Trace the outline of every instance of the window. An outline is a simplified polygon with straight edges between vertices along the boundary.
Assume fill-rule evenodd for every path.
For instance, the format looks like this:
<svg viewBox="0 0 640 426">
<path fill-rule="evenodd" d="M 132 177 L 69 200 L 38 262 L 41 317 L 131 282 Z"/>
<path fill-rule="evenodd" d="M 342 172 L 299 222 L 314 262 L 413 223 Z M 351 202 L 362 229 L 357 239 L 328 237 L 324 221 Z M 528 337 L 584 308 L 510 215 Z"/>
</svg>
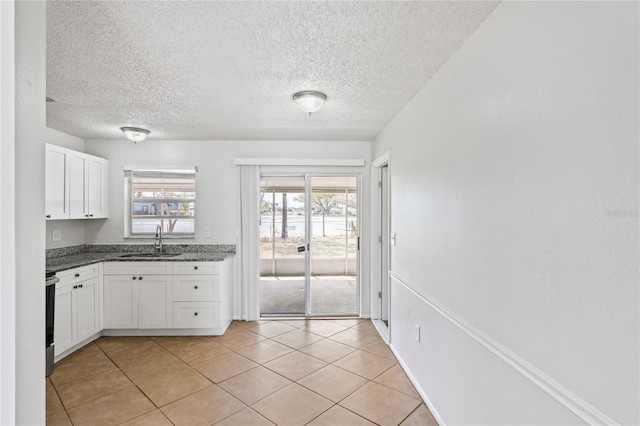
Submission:
<svg viewBox="0 0 640 426">
<path fill-rule="evenodd" d="M 195 236 L 195 201 L 196 197 L 195 180 L 196 168 L 175 170 L 167 169 L 136 169 L 125 170 L 125 184 L 128 200 L 126 204 L 127 216 L 129 220 L 125 221 L 125 236 L 132 237 L 140 237 L 155 236 L 158 224 L 162 227 L 163 236 L 177 236 L 185 238 L 191 238 Z"/>
</svg>

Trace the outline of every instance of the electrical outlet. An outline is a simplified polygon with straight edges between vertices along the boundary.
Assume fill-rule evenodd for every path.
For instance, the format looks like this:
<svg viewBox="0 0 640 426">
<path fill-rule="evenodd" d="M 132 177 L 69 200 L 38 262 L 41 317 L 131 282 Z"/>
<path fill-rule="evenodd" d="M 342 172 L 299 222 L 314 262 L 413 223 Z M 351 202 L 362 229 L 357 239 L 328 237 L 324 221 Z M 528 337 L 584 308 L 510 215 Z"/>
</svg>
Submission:
<svg viewBox="0 0 640 426">
<path fill-rule="evenodd" d="M 419 325 L 417 323 L 415 326 L 415 337 L 417 342 L 420 342 L 421 338 L 421 334 L 420 332 L 421 330 Z"/>
<path fill-rule="evenodd" d="M 396 246 L 397 241 L 397 237 L 396 233 L 391 233 L 390 240 L 391 240 L 391 244 L 392 246 Z"/>
<path fill-rule="evenodd" d="M 211 228 L 209 227 L 205 227 L 204 230 L 204 237 L 207 238 L 211 238 Z"/>
<path fill-rule="evenodd" d="M 56 242 L 57 241 L 61 241 L 61 230 L 53 230 L 52 233 L 52 241 Z"/>
</svg>

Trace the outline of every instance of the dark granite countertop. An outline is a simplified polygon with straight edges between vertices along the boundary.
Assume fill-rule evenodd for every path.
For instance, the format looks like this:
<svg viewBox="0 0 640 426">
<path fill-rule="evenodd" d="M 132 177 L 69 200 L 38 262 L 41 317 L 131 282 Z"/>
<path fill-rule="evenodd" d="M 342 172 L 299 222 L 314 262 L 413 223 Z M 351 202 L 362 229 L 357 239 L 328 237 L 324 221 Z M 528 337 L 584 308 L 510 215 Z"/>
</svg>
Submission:
<svg viewBox="0 0 640 426">
<path fill-rule="evenodd" d="M 139 245 L 83 245 L 70 248 L 47 250 L 46 272 L 57 272 L 105 261 L 217 261 L 222 261 L 235 255 L 235 246 L 231 245 L 165 245 L 165 255 L 159 255 L 154 251 L 153 246 Z"/>
</svg>

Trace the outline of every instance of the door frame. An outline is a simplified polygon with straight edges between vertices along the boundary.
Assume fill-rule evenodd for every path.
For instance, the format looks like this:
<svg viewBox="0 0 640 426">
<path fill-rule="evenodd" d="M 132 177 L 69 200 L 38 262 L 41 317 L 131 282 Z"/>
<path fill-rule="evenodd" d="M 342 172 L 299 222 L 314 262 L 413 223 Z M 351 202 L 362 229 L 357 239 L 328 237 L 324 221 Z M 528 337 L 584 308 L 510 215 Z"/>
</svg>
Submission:
<svg viewBox="0 0 640 426">
<path fill-rule="evenodd" d="M 265 178 L 300 178 L 304 180 L 305 207 L 305 244 L 307 248 L 305 252 L 305 307 L 304 318 L 347 317 L 360 316 L 362 311 L 361 288 L 362 240 L 361 226 L 362 222 L 362 172 L 353 170 L 337 171 L 308 170 L 295 172 L 291 171 L 280 172 L 276 170 L 259 170 L 259 183 Z M 356 257 L 356 307 L 354 313 L 329 314 L 325 313 L 311 314 L 311 302 L 310 280 L 311 276 L 311 255 L 313 248 L 311 244 L 312 235 L 311 198 L 312 190 L 311 179 L 315 177 L 335 177 L 356 177 L 357 210 L 356 219 L 358 224 L 357 231 L 358 247 Z M 261 309 L 260 293 L 259 288 L 257 292 L 258 300 L 258 319 L 271 319 L 271 317 L 261 317 Z"/>
<path fill-rule="evenodd" d="M 391 152 L 387 151 L 371 162 L 371 264 L 371 317 L 374 325 L 384 340 L 388 345 L 391 341 L 391 324 L 385 324 L 381 319 L 381 311 L 378 293 L 382 291 L 382 275 L 386 273 L 387 277 L 391 267 L 390 260 L 390 246 L 387 252 L 387 271 L 382 271 L 381 267 L 381 259 L 383 254 L 382 245 L 383 239 L 381 233 L 383 217 L 382 213 L 383 203 L 383 199 L 381 191 L 382 173 L 382 168 L 387 166 L 388 178 L 388 191 L 387 195 L 388 201 L 386 218 L 389 226 L 391 222 L 391 184 Z M 390 286 L 387 286 L 386 299 L 388 317 L 391 313 L 391 295 Z M 388 225 L 387 229 L 391 229 Z"/>
</svg>

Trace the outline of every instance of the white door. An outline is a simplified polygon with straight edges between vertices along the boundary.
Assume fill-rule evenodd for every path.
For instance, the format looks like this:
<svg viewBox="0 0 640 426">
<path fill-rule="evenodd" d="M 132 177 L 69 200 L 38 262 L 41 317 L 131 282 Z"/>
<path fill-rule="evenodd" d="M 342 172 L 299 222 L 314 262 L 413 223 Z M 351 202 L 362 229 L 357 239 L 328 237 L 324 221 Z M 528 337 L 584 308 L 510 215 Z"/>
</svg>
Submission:
<svg viewBox="0 0 640 426">
<path fill-rule="evenodd" d="M 172 328 L 172 314 L 173 310 L 172 303 L 172 277 L 161 275 L 144 275 L 137 278 L 138 283 L 139 305 L 139 328 Z"/>
<path fill-rule="evenodd" d="M 55 308 L 54 331 L 54 340 L 55 348 L 54 352 L 56 356 L 75 345 L 76 341 L 76 323 L 75 319 L 76 301 L 73 285 L 56 287 L 55 292 Z"/>
<path fill-rule="evenodd" d="M 77 302 L 77 343 L 94 335 L 100 331 L 100 303 L 101 301 L 99 289 L 99 280 L 97 277 L 92 279 L 84 281 L 78 284 L 78 288 L 75 290 Z"/>
<path fill-rule="evenodd" d="M 45 172 L 46 180 L 45 184 L 46 188 L 45 195 L 45 213 L 47 219 L 66 219 L 69 217 L 67 199 L 67 189 L 65 183 L 65 162 L 67 150 L 56 146 L 47 144 L 46 147 L 46 159 Z"/>
<path fill-rule="evenodd" d="M 86 176 L 87 180 L 87 213 L 90 218 L 105 218 L 108 216 L 107 207 L 107 192 L 106 188 L 107 170 L 108 161 L 102 158 L 87 155 L 87 172 Z"/>
<path fill-rule="evenodd" d="M 85 169 L 87 158 L 85 154 L 68 150 L 66 158 L 66 171 L 68 182 L 69 218 L 74 219 L 82 219 L 87 217 L 85 202 L 86 193 L 85 180 Z"/>
<path fill-rule="evenodd" d="M 138 283 L 137 276 L 125 275 L 108 275 L 104 277 L 104 303 L 105 311 L 104 313 L 105 329 L 125 329 L 138 328 Z"/>
</svg>

